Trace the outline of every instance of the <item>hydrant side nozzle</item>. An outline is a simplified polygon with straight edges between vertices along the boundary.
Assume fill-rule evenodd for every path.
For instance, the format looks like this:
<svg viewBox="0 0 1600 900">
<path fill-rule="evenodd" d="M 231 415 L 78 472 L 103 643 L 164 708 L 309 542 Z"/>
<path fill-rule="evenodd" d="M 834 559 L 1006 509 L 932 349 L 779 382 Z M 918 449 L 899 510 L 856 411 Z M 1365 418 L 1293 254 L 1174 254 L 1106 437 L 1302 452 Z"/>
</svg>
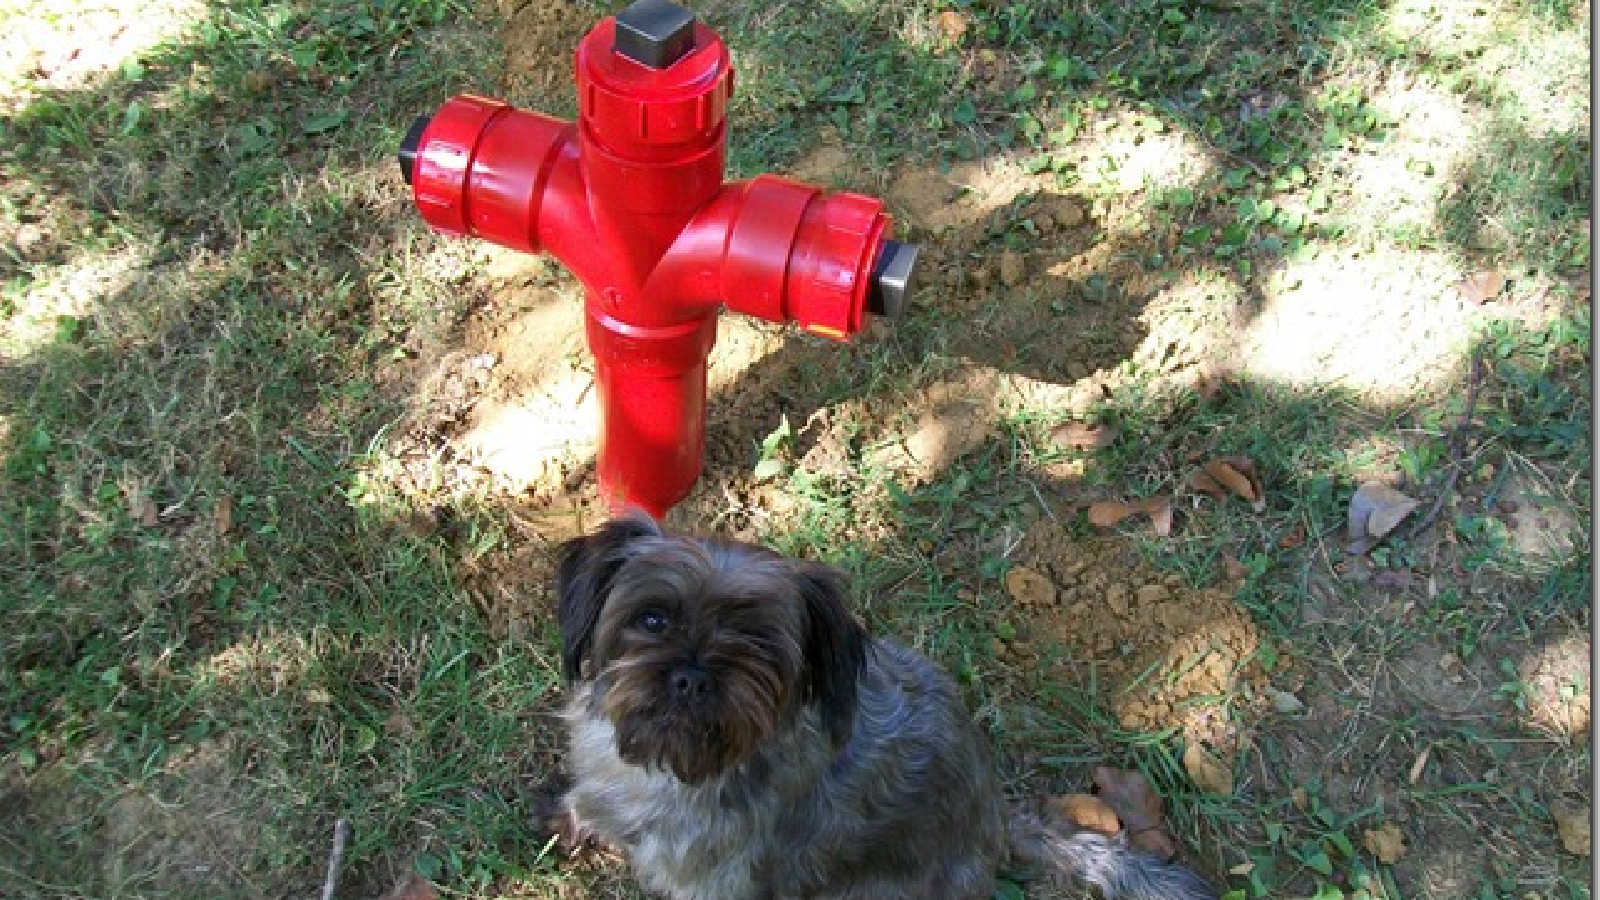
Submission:
<svg viewBox="0 0 1600 900">
<path fill-rule="evenodd" d="M 866 303 L 869 312 L 881 317 L 896 319 L 902 315 L 914 285 L 918 248 L 914 245 L 904 244 L 894 240 L 886 240 L 881 247 L 869 287 Z"/>
<path fill-rule="evenodd" d="M 415 161 L 418 149 L 424 132 L 431 121 L 431 117 L 423 116 L 414 120 L 399 146 L 397 157 L 398 162 L 404 182 L 408 185 L 412 184 Z"/>
</svg>

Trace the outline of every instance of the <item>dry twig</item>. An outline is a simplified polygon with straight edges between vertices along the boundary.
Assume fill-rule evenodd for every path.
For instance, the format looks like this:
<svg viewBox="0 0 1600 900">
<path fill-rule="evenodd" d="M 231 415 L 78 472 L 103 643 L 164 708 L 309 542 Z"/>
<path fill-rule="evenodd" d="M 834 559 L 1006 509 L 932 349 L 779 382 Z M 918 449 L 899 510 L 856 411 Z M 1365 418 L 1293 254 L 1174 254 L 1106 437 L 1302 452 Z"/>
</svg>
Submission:
<svg viewBox="0 0 1600 900">
<path fill-rule="evenodd" d="M 1438 495 L 1425 514 L 1417 519 L 1407 535 L 1407 539 L 1413 539 L 1422 533 L 1438 515 L 1452 493 L 1462 467 L 1462 456 L 1465 443 L 1464 436 L 1469 428 L 1475 413 L 1478 392 L 1483 372 L 1483 346 L 1478 344 L 1473 351 L 1468 378 L 1468 393 L 1461 419 L 1448 438 L 1448 450 L 1449 462 L 1448 473 Z"/>
</svg>

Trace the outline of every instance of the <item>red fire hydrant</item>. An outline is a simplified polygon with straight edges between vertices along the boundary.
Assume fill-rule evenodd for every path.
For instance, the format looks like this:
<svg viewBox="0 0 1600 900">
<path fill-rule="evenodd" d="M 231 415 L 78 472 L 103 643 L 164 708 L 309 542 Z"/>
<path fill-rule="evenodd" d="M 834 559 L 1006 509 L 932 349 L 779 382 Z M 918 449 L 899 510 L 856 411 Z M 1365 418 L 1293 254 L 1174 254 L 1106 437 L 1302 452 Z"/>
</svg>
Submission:
<svg viewBox="0 0 1600 900">
<path fill-rule="evenodd" d="M 890 240 L 891 221 L 879 200 L 767 176 L 724 184 L 725 115 L 734 80 L 728 50 L 717 33 L 668 0 L 640 0 L 588 32 L 574 54 L 580 115 L 574 124 L 471 95 L 454 96 L 430 118 L 415 122 L 398 155 L 422 218 L 441 231 L 481 238 L 528 253 L 550 252 L 573 272 L 586 288 L 586 334 L 594 359 L 603 419 L 597 469 L 602 496 L 613 507 L 636 505 L 659 517 L 690 491 L 702 470 L 706 369 L 720 306 L 775 321 L 795 321 L 811 332 L 843 341 L 863 329 L 869 314 L 897 317 L 910 289 L 917 248 Z"/>
</svg>

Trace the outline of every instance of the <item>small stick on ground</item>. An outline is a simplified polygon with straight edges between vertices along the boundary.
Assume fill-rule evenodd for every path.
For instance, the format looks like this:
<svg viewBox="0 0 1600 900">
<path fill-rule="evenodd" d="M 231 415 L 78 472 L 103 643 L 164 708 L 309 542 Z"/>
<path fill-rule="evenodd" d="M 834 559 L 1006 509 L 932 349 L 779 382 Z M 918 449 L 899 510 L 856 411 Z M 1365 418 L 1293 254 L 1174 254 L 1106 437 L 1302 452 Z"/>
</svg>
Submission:
<svg viewBox="0 0 1600 900">
<path fill-rule="evenodd" d="M 352 832 L 352 826 L 347 819 L 341 818 L 336 821 L 332 847 L 330 853 L 325 882 L 320 896 L 321 900 L 333 900 L 346 846 Z"/>
<path fill-rule="evenodd" d="M 1460 473 L 1465 442 L 1462 437 L 1470 426 L 1474 415 L 1483 366 L 1483 346 L 1478 344 L 1473 350 L 1468 378 L 1468 395 L 1461 419 L 1448 438 L 1448 449 L 1450 462 L 1446 479 L 1436 499 L 1423 516 L 1417 519 L 1407 535 L 1407 539 L 1413 539 L 1422 533 L 1436 518 L 1451 495 Z"/>
</svg>

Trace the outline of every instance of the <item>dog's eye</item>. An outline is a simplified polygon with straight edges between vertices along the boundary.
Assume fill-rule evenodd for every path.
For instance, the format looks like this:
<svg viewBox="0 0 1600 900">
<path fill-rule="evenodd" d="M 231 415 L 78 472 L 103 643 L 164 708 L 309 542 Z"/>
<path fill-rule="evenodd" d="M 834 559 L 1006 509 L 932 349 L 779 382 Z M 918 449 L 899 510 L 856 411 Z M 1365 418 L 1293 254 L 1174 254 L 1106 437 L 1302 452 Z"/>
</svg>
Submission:
<svg viewBox="0 0 1600 900">
<path fill-rule="evenodd" d="M 638 628 L 653 634 L 658 634 L 666 630 L 668 623 L 667 617 L 662 611 L 651 609 L 640 613 L 636 618 L 634 623 Z"/>
</svg>

